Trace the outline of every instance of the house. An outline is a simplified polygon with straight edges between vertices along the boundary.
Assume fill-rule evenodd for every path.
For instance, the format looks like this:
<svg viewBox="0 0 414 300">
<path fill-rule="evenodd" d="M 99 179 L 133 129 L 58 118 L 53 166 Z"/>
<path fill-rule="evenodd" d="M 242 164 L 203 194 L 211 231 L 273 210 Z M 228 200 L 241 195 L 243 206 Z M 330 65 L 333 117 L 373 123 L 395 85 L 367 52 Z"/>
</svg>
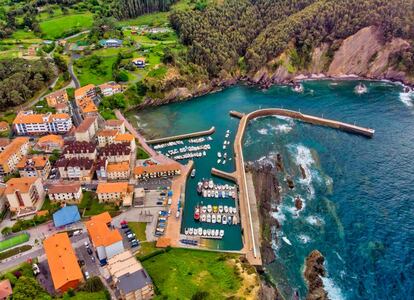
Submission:
<svg viewBox="0 0 414 300">
<path fill-rule="evenodd" d="M 70 111 L 69 107 L 67 103 L 58 103 L 57 105 L 56 103 L 55 109 L 57 113 L 65 113 L 69 114 L 70 112 Z"/>
<path fill-rule="evenodd" d="M 21 160 L 16 166 L 19 173 L 21 177 L 38 177 L 44 180 L 48 178 L 51 169 L 51 165 L 48 156 L 44 155 L 35 155 L 37 156 L 26 157 Z"/>
<path fill-rule="evenodd" d="M 94 99 L 88 98 L 90 97 L 86 97 L 79 100 L 76 100 L 78 106 L 83 116 L 96 116 L 98 113 L 98 109 L 93 100 Z"/>
<path fill-rule="evenodd" d="M 111 96 L 115 94 L 123 92 L 122 91 L 122 86 L 119 84 L 115 82 L 108 82 L 98 86 L 99 89 L 104 97 Z"/>
<path fill-rule="evenodd" d="M 93 166 L 93 160 L 86 158 L 62 158 L 55 162 L 55 167 L 58 169 L 61 179 L 76 180 L 84 182 L 90 182 L 92 179 L 94 171 Z"/>
<path fill-rule="evenodd" d="M 9 174 L 17 170 L 16 167 L 20 160 L 29 152 L 30 148 L 29 138 L 23 137 L 17 137 L 16 139 L 12 140 L 12 142 L 8 145 L 5 148 L 0 154 L 0 175 L 4 175 Z"/>
<path fill-rule="evenodd" d="M 50 113 L 44 114 L 37 114 L 32 111 L 21 111 L 17 116 L 13 122 L 13 126 L 15 131 L 18 135 L 40 135 L 53 133 L 54 134 L 63 134 L 67 133 L 71 130 L 72 126 L 72 121 L 71 117 L 67 114 L 54 114 Z"/>
<path fill-rule="evenodd" d="M 145 68 L 145 58 L 141 57 L 140 58 L 136 58 L 132 60 L 133 63 L 136 67 L 141 68 Z"/>
<path fill-rule="evenodd" d="M 75 90 L 74 94 L 75 98 L 76 101 L 80 100 L 84 98 L 89 98 L 92 100 L 94 100 L 95 99 L 97 95 L 96 92 L 96 88 L 94 84 L 89 84 L 87 85 L 82 87 Z"/>
<path fill-rule="evenodd" d="M 10 139 L 6 138 L 0 138 L 0 152 L 1 154 L 10 143 L 11 142 Z"/>
<path fill-rule="evenodd" d="M 51 153 L 55 150 L 62 150 L 64 145 L 64 141 L 62 137 L 63 136 L 55 135 L 46 135 L 44 136 L 39 138 L 39 139 L 35 147 L 36 151 L 37 150 L 43 151 L 47 153 Z"/>
<path fill-rule="evenodd" d="M 66 104 L 69 100 L 69 98 L 66 90 L 60 90 L 49 94 L 45 96 L 45 98 L 49 107 L 56 107 L 57 104 Z"/>
<path fill-rule="evenodd" d="M 98 124 L 97 117 L 93 116 L 89 116 L 91 117 L 86 117 L 75 131 L 75 137 L 76 141 L 82 142 L 83 141 L 87 142 L 91 142 L 93 139 L 95 135 L 98 128 Z"/>
<path fill-rule="evenodd" d="M 136 147 L 135 137 L 131 134 L 129 133 L 125 133 L 123 134 L 117 134 L 115 138 L 115 143 L 122 144 L 128 144 L 132 152 L 133 151 L 134 151 Z"/>
<path fill-rule="evenodd" d="M 78 263 L 78 260 L 67 233 L 57 233 L 44 240 L 43 244 L 52 279 L 55 290 L 59 293 L 63 293 L 70 289 L 75 289 L 84 281 L 82 272 Z"/>
<path fill-rule="evenodd" d="M 9 205 L 10 211 L 15 212 L 29 212 L 33 213 L 40 208 L 44 201 L 45 193 L 41 179 L 36 177 L 26 177 L 22 178 L 13 178 L 7 181 L 6 185 L 5 194 L 7 198 Z"/>
<path fill-rule="evenodd" d="M 54 184 L 49 187 L 48 194 L 49 198 L 52 203 L 58 203 L 75 204 L 80 203 L 83 195 L 81 185 L 78 181 L 74 183 L 66 183 Z"/>
<path fill-rule="evenodd" d="M 94 247 L 96 251 L 97 256 L 101 264 L 104 265 L 107 263 L 107 259 L 109 259 L 125 250 L 123 244 L 123 240 L 121 235 L 119 231 L 111 226 L 112 219 L 108 212 L 103 213 L 95 216 L 92 216 L 90 220 L 85 223 L 89 236 Z"/>
<path fill-rule="evenodd" d="M 110 129 L 117 130 L 119 133 L 124 134 L 125 132 L 125 124 L 123 120 L 112 119 L 110 120 L 105 121 L 105 129 Z"/>
<path fill-rule="evenodd" d="M 11 284 L 9 280 L 10 279 L 5 279 L 1 281 L 0 282 L 0 300 L 6 300 L 11 298 L 12 294 L 13 293 Z"/>
<path fill-rule="evenodd" d="M 134 168 L 134 177 L 139 180 L 147 179 L 149 178 L 172 177 L 180 174 L 180 167 L 177 163 L 173 163 L 171 164 L 152 165 L 146 166 L 138 166 Z"/>
<path fill-rule="evenodd" d="M 123 41 L 118 39 L 107 39 L 105 40 L 100 40 L 99 43 L 102 46 L 106 48 L 114 48 L 121 47 Z"/>
<path fill-rule="evenodd" d="M 92 143 L 93 142 L 79 141 L 70 141 L 65 143 L 64 149 L 62 153 L 63 157 L 68 159 L 73 158 L 87 158 L 91 160 L 95 160 L 97 155 L 97 153 L 96 144 Z"/>
<path fill-rule="evenodd" d="M 100 183 L 98 184 L 96 192 L 100 203 L 105 202 L 114 202 L 120 204 L 127 204 L 124 206 L 129 206 L 128 203 L 132 203 L 133 187 L 129 186 L 128 182 L 110 182 L 106 183 Z"/>
<path fill-rule="evenodd" d="M 119 163 L 111 163 L 107 165 L 107 170 L 106 168 L 107 175 L 107 179 L 110 180 L 128 180 L 130 176 L 130 166 L 129 162 L 123 162 Z"/>
<path fill-rule="evenodd" d="M 120 299 L 137 300 L 148 299 L 152 299 L 155 295 L 153 283 L 150 277 L 141 264 L 130 251 L 125 251 L 108 259 L 106 268 L 111 276 L 112 283 L 120 295 Z"/>
<path fill-rule="evenodd" d="M 3 121 L 1 121 L 0 124 L 0 132 L 7 132 L 9 129 L 9 124 L 7 122 Z"/>
<path fill-rule="evenodd" d="M 108 163 L 115 163 L 119 162 L 130 161 L 131 157 L 131 150 L 128 144 L 124 143 L 120 144 L 111 144 L 107 145 L 104 147 L 99 149 L 99 157 L 100 159 L 105 158 L 108 160 Z"/>
<path fill-rule="evenodd" d="M 66 226 L 80 221 L 81 217 L 77 206 L 75 205 L 66 205 L 60 209 L 53 214 L 53 219 L 54 225 L 56 228 Z"/>
<path fill-rule="evenodd" d="M 104 147 L 110 144 L 111 144 L 115 143 L 115 139 L 118 133 L 118 130 L 116 129 L 102 129 L 97 132 L 98 147 Z"/>
<path fill-rule="evenodd" d="M 28 47 L 27 52 L 27 56 L 36 56 L 37 54 L 38 49 L 39 51 L 39 46 L 37 45 L 32 45 Z"/>
</svg>

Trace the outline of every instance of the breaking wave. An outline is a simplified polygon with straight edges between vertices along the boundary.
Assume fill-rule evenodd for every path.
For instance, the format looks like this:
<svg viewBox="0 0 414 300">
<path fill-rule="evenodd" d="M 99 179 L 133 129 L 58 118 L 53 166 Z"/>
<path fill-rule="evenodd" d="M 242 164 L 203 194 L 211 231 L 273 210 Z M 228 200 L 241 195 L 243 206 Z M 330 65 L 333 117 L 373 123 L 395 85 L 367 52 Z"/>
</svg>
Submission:
<svg viewBox="0 0 414 300">
<path fill-rule="evenodd" d="M 306 219 L 307 222 L 312 225 L 320 226 L 324 224 L 325 223 L 323 219 L 317 216 L 308 216 Z"/>
<path fill-rule="evenodd" d="M 321 277 L 323 282 L 324 288 L 328 294 L 328 298 L 332 300 L 341 300 L 345 299 L 340 288 L 333 282 L 333 280 L 327 277 Z"/>
<path fill-rule="evenodd" d="M 302 234 L 298 236 L 298 239 L 302 242 L 300 243 L 306 244 L 310 242 L 311 241 L 310 237 L 304 234 Z"/>
<path fill-rule="evenodd" d="M 408 107 L 413 107 L 413 97 L 414 93 L 412 92 L 401 92 L 399 95 L 399 97 L 400 101 L 406 105 Z"/>
</svg>

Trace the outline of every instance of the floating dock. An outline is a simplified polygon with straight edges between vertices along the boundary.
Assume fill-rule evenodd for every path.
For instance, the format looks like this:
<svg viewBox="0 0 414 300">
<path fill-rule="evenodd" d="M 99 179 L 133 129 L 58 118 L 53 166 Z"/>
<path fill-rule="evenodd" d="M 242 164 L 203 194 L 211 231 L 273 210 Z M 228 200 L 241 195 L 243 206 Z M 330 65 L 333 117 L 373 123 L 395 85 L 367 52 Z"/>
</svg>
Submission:
<svg viewBox="0 0 414 300">
<path fill-rule="evenodd" d="M 187 139 L 204 136 L 213 134 L 215 131 L 215 127 L 213 126 L 208 130 L 195 132 L 186 134 L 178 135 L 167 137 L 150 140 L 146 141 L 149 144 L 155 144 L 164 143 L 177 140 Z"/>
</svg>

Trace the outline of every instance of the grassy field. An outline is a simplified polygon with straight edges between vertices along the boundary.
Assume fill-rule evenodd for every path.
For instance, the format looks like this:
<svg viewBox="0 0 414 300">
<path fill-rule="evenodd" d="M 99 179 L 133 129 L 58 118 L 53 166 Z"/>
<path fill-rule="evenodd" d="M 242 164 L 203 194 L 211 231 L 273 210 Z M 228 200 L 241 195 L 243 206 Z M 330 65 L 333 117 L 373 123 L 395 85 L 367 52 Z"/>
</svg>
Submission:
<svg viewBox="0 0 414 300">
<path fill-rule="evenodd" d="M 29 239 L 29 235 L 25 233 L 23 233 L 18 235 L 2 241 L 0 243 L 0 251 L 2 251 L 13 247 L 28 241 Z"/>
<path fill-rule="evenodd" d="M 158 292 L 157 299 L 191 299 L 196 293 L 207 292 L 208 296 L 204 299 L 223 299 L 233 296 L 240 287 L 242 280 L 231 264 L 225 260 L 234 256 L 211 252 L 200 251 L 181 249 L 172 249 L 169 251 L 148 259 L 142 262 L 144 266 L 153 280 Z"/>
<path fill-rule="evenodd" d="M 134 232 L 138 240 L 139 239 L 140 241 L 144 241 L 146 240 L 146 236 L 145 232 L 147 224 L 148 223 L 142 222 L 128 222 L 128 225 L 133 232 Z"/>
<path fill-rule="evenodd" d="M 46 39 L 56 39 L 62 37 L 66 34 L 74 30 L 78 30 L 80 31 L 88 28 L 92 26 L 93 20 L 93 14 L 89 13 L 82 14 L 76 14 L 63 16 L 50 19 L 40 22 L 40 28 Z"/>
<path fill-rule="evenodd" d="M 117 58 L 116 56 L 107 56 L 103 58 L 100 69 L 104 72 L 97 72 L 96 68 L 91 68 L 86 62 L 85 57 L 81 59 L 86 63 L 82 63 L 79 65 L 75 65 L 75 72 L 80 82 L 81 86 L 86 85 L 90 83 L 95 84 L 101 84 L 113 80 L 112 67 Z"/>
<path fill-rule="evenodd" d="M 79 203 L 79 207 L 81 215 L 86 207 L 86 210 L 84 216 L 91 216 L 99 214 L 108 211 L 109 213 L 117 211 L 116 207 L 112 204 L 108 204 L 100 203 L 94 193 L 88 191 L 83 193 L 83 197 L 80 204 Z"/>
</svg>

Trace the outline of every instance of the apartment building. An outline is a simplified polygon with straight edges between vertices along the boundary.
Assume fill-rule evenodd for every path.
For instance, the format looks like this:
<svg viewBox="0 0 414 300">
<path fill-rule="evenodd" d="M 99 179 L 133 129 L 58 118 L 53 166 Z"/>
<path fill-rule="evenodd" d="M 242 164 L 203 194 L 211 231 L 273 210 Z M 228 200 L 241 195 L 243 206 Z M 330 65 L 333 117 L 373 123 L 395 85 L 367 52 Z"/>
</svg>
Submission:
<svg viewBox="0 0 414 300">
<path fill-rule="evenodd" d="M 119 133 L 124 134 L 125 132 L 125 126 L 124 121 L 115 119 L 110 119 L 112 120 L 107 120 L 105 123 L 105 129 L 113 129 L 118 131 Z"/>
<path fill-rule="evenodd" d="M 119 163 L 112 163 L 108 164 L 106 169 L 107 177 L 108 180 L 128 180 L 130 176 L 130 166 L 129 162 L 123 162 Z"/>
<path fill-rule="evenodd" d="M 10 210 L 13 212 L 26 211 L 24 210 L 35 212 L 43 203 L 45 197 L 45 193 L 41 179 L 36 177 L 26 177 L 22 178 L 13 178 L 7 181 L 6 186 L 5 193 L 9 206 Z"/>
<path fill-rule="evenodd" d="M 119 132 L 115 138 L 115 143 L 122 144 L 128 144 L 132 152 L 133 151 L 134 151 L 136 147 L 135 137 L 132 134 L 128 133 L 120 134 Z"/>
<path fill-rule="evenodd" d="M 57 104 L 64 104 L 68 102 L 69 100 L 66 90 L 60 90 L 49 94 L 45 96 L 45 98 L 49 107 L 56 107 Z"/>
<path fill-rule="evenodd" d="M 136 179 L 141 180 L 151 178 L 172 177 L 176 175 L 180 175 L 181 172 L 179 164 L 173 163 L 171 164 L 152 165 L 146 166 L 138 166 L 134 168 L 134 175 Z"/>
<path fill-rule="evenodd" d="M 132 203 L 133 191 L 133 187 L 129 186 L 128 182 L 109 182 L 107 183 L 100 183 L 98 184 L 96 192 L 100 203 L 105 202 L 103 203 L 110 202 L 117 203 L 119 206 L 122 202 L 123 205 L 127 206 L 128 203 Z"/>
<path fill-rule="evenodd" d="M 116 143 L 115 142 L 115 140 L 118 133 L 118 130 L 116 129 L 102 129 L 97 132 L 97 136 L 98 144 L 99 147 L 104 147 L 110 144 Z"/>
<path fill-rule="evenodd" d="M 85 98 L 91 98 L 92 100 L 96 98 L 97 94 L 96 92 L 96 88 L 94 84 L 89 84 L 87 85 L 82 87 L 75 90 L 74 94 L 75 98 L 76 101 Z"/>
<path fill-rule="evenodd" d="M 89 116 L 91 117 L 86 117 L 75 131 L 75 137 L 76 141 L 83 142 L 81 141 L 88 142 L 92 142 L 96 133 L 98 129 L 98 124 L 97 117 L 95 116 Z"/>
<path fill-rule="evenodd" d="M 26 156 L 30 149 L 29 138 L 23 137 L 18 137 L 12 141 L 9 145 L 7 145 L 2 153 L 0 153 L 0 176 L 6 175 L 11 173 L 17 170 L 16 166 L 24 156 Z"/>
<path fill-rule="evenodd" d="M 60 152 L 63 148 L 64 146 L 64 141 L 61 135 L 46 135 L 41 137 L 40 137 L 35 146 L 35 149 L 38 150 L 43 151 L 47 153 L 51 153 L 55 150 L 59 150 Z"/>
<path fill-rule="evenodd" d="M 61 179 L 76 180 L 84 182 L 89 182 L 92 180 L 94 171 L 93 164 L 93 160 L 86 158 L 61 158 L 55 163 L 55 167 L 58 169 Z"/>
<path fill-rule="evenodd" d="M 111 144 L 107 145 L 99 150 L 99 158 L 101 159 L 106 158 L 108 161 L 108 163 L 115 163 L 127 161 L 130 161 L 131 157 L 131 150 L 128 143 L 123 143 L 121 144 Z"/>
<path fill-rule="evenodd" d="M 9 138 L 0 138 L 0 153 L 2 153 L 5 149 L 11 142 Z"/>
<path fill-rule="evenodd" d="M 81 185 L 78 181 L 74 183 L 55 184 L 49 187 L 48 194 L 49 198 L 52 203 L 57 202 L 57 203 L 76 204 L 80 203 L 83 195 Z"/>
<path fill-rule="evenodd" d="M 19 173 L 21 177 L 38 177 L 42 179 L 42 180 L 46 180 L 48 177 L 51 169 L 51 165 L 48 156 L 42 155 L 37 155 L 35 156 L 28 156 L 23 158 L 16 166 Z"/>
<path fill-rule="evenodd" d="M 119 84 L 115 82 L 108 82 L 97 86 L 104 97 L 111 96 L 115 94 L 123 92 L 122 91 L 122 86 Z"/>
<path fill-rule="evenodd" d="M 67 133 L 71 130 L 72 126 L 72 121 L 71 117 L 67 114 L 54 114 L 50 113 L 44 114 L 37 114 L 32 111 L 21 111 L 17 116 L 13 122 L 13 127 L 15 131 L 18 135 L 41 135 L 50 133 L 59 134 L 63 134 Z"/>
<path fill-rule="evenodd" d="M 97 156 L 97 151 L 95 143 L 82 141 L 84 142 L 73 141 L 72 141 L 65 143 L 64 149 L 62 154 L 64 158 L 70 159 L 73 158 L 87 158 L 91 160 L 95 160 Z"/>
</svg>

